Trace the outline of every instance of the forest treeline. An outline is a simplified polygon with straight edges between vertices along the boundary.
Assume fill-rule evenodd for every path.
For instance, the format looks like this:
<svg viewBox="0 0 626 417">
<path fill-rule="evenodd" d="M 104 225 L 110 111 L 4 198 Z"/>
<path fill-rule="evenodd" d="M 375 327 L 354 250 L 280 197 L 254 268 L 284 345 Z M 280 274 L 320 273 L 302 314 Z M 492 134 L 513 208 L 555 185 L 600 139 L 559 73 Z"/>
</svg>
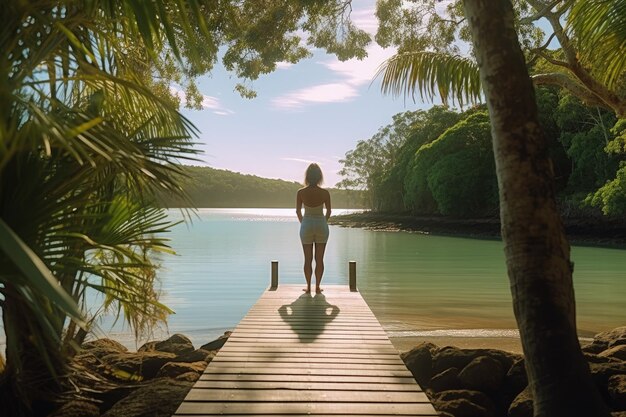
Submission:
<svg viewBox="0 0 626 417">
<path fill-rule="evenodd" d="M 395 115 L 391 123 L 381 129 L 369 139 L 360 141 L 344 158 L 340 187 L 365 190 L 369 207 L 376 211 L 411 213 L 415 215 L 442 215 L 456 217 L 489 217 L 498 215 L 498 190 L 491 139 L 491 127 L 486 106 L 476 106 L 464 111 L 455 111 L 440 105 L 427 110 L 410 111 Z M 614 112 L 598 107 L 589 107 L 567 92 L 556 87 L 538 87 L 535 92 L 542 126 L 545 130 L 556 179 L 557 195 L 563 215 L 567 217 L 620 216 L 626 211 L 626 123 L 616 118 Z"/>
<path fill-rule="evenodd" d="M 215 208 L 238 207 L 256 207 L 269 208 L 294 207 L 296 191 L 303 186 L 299 183 L 276 179 L 271 179 L 224 170 L 207 167 L 193 166 L 185 166 L 183 169 L 184 175 L 181 180 L 181 185 L 188 199 L 170 194 L 161 196 L 162 203 L 167 207 L 210 207 Z M 328 189 L 331 193 L 333 208 L 365 208 L 365 193 L 358 190 L 332 189 Z"/>
</svg>

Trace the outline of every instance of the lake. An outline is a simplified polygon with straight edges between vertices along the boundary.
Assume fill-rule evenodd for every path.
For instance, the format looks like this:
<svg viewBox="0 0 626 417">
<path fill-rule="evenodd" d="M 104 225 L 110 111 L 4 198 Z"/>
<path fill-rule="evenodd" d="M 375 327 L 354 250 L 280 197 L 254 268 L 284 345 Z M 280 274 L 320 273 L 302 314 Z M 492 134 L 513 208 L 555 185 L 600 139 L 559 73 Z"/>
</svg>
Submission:
<svg viewBox="0 0 626 417">
<path fill-rule="evenodd" d="M 326 270 L 322 284 L 348 284 L 348 260 L 357 261 L 357 286 L 385 329 L 393 336 L 514 337 L 516 333 L 501 241 L 444 237 L 404 232 L 386 232 L 331 226 L 325 260 Z M 175 227 L 169 237 L 178 255 L 161 257 L 163 268 L 161 275 L 162 301 L 177 312 L 169 318 L 168 331 L 186 333 L 196 343 L 205 343 L 236 325 L 270 283 L 270 261 L 279 260 L 279 283 L 304 283 L 302 272 L 302 251 L 298 235 L 299 226 L 293 209 L 200 209 L 191 224 L 181 224 Z M 579 331 L 582 337 L 626 324 L 626 250 L 575 246 L 572 251 Z M 130 333 L 118 325 L 111 330 L 109 317 L 101 323 L 101 330 L 131 346 L 135 346 Z M 180 211 L 173 210 L 168 213 L 173 220 L 182 219 Z M 162 337 L 166 329 L 161 329 L 153 337 Z"/>
</svg>

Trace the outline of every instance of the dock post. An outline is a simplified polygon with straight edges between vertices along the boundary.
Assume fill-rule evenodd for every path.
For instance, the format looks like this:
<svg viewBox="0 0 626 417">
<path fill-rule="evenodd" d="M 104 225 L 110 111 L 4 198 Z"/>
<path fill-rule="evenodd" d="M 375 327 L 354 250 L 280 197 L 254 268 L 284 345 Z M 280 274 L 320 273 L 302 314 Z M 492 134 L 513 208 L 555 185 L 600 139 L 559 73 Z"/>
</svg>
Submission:
<svg viewBox="0 0 626 417">
<path fill-rule="evenodd" d="M 351 292 L 355 292 L 357 291 L 356 282 L 356 261 L 349 261 L 349 287 Z"/>
<path fill-rule="evenodd" d="M 276 290 L 278 286 L 278 261 L 274 260 L 272 261 L 271 262 L 271 281 L 270 290 Z"/>
</svg>

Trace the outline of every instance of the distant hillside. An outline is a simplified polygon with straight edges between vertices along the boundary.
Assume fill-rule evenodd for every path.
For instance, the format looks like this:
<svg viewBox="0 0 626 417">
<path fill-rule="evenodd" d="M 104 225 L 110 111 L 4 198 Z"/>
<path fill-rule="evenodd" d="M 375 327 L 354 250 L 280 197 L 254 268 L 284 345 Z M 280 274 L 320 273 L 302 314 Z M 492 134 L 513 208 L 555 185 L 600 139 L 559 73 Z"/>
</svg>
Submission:
<svg viewBox="0 0 626 417">
<path fill-rule="evenodd" d="M 190 166 L 184 168 L 189 177 L 182 180 L 184 189 L 190 197 L 195 207 L 211 207 L 215 208 L 230 207 L 260 207 L 267 208 L 294 207 L 296 191 L 303 186 L 298 183 L 258 177 L 253 175 L 246 175 L 225 170 L 203 167 Z M 330 189 L 332 203 L 334 208 L 364 208 L 364 194 L 359 191 L 351 191 L 335 189 Z M 170 196 L 161 196 L 163 203 L 168 207 L 186 207 L 190 204 Z"/>
</svg>

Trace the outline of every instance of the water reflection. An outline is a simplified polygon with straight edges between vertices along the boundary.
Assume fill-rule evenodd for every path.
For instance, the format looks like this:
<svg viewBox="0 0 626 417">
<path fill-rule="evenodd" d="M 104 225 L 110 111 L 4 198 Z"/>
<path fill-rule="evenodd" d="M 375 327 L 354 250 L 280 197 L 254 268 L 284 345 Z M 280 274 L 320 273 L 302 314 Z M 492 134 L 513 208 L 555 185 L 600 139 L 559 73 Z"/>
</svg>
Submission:
<svg viewBox="0 0 626 417">
<path fill-rule="evenodd" d="M 325 326 L 333 320 L 337 316 L 340 311 L 339 307 L 333 305 L 328 302 L 323 294 L 317 294 L 313 296 L 309 293 L 305 293 L 289 304 L 282 305 L 278 310 L 283 321 L 289 324 L 292 329 L 298 336 L 301 343 L 310 343 L 315 341 L 319 335 L 323 333 Z"/>
</svg>

